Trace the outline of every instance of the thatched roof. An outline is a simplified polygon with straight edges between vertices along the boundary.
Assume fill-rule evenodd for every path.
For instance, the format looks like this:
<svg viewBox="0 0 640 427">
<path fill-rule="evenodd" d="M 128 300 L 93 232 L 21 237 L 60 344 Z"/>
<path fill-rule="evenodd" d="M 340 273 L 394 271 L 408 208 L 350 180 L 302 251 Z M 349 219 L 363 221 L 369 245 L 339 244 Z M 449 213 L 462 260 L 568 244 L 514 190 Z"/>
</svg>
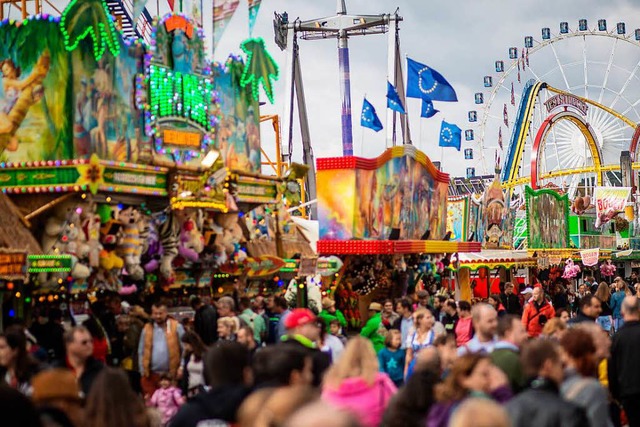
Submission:
<svg viewBox="0 0 640 427">
<path fill-rule="evenodd" d="M 288 236 L 282 239 L 283 255 L 282 253 L 283 258 L 291 258 L 298 253 L 302 256 L 315 256 L 316 254 L 308 241 L 304 237 L 300 231 L 298 230 L 293 238 Z M 264 255 L 270 255 L 275 256 L 277 252 L 276 248 L 276 244 L 274 240 L 261 239 L 248 242 L 247 247 L 248 254 L 253 257 L 258 257 Z"/>
<path fill-rule="evenodd" d="M 22 220 L 22 216 L 17 207 L 5 193 L 0 192 L 0 248 L 15 250 L 25 251 L 30 254 L 37 254 L 42 253 L 41 247 L 27 226 Z"/>
</svg>

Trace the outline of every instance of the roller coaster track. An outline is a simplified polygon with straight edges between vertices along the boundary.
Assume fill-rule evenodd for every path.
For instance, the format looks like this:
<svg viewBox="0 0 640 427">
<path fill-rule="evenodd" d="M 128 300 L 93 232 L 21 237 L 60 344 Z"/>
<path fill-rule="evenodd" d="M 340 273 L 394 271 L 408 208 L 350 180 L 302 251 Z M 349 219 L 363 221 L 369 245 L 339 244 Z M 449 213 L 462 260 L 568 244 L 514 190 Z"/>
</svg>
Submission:
<svg viewBox="0 0 640 427">
<path fill-rule="evenodd" d="M 537 82 L 529 79 L 525 86 L 516 117 L 513 130 L 501 174 L 503 188 L 512 188 L 531 183 L 531 177 L 518 177 L 524 151 L 527 136 L 531 130 L 531 125 L 536 101 L 542 89 L 546 89 L 553 93 L 569 95 L 597 108 L 601 109 L 614 116 L 636 131 L 630 143 L 629 149 L 634 157 L 640 138 L 640 126 L 625 116 L 610 108 L 595 101 L 550 86 L 543 82 Z M 601 173 L 620 170 L 620 164 L 611 165 L 599 165 L 598 169 L 595 165 L 573 169 L 557 170 L 540 175 L 540 180 L 583 173 L 595 173 L 597 168 Z M 633 169 L 640 169 L 640 163 L 633 163 Z M 540 148 L 545 147 L 541 144 Z"/>
</svg>

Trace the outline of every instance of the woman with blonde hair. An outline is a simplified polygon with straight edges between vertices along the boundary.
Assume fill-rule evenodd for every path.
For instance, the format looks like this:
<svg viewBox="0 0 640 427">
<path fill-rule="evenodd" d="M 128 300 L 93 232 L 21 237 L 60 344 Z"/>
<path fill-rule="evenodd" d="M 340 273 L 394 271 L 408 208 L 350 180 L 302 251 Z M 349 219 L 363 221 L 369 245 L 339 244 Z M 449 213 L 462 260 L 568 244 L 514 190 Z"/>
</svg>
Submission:
<svg viewBox="0 0 640 427">
<path fill-rule="evenodd" d="M 596 292 L 594 296 L 600 300 L 602 309 L 600 316 L 597 318 L 597 322 L 605 331 L 610 332 L 611 330 L 613 321 L 612 316 L 612 309 L 610 308 L 611 292 L 609 286 L 606 282 L 601 282 L 598 287 Z"/>
<path fill-rule="evenodd" d="M 404 372 L 405 378 L 410 375 L 417 355 L 420 350 L 432 346 L 437 335 L 434 329 L 435 319 L 432 313 L 426 309 L 418 309 L 414 314 L 414 330 L 408 334 L 405 345 L 406 349 L 405 366 Z"/>
<path fill-rule="evenodd" d="M 325 375 L 322 388 L 322 399 L 335 407 L 348 411 L 359 419 L 363 427 L 371 427 L 378 426 L 382 420 L 383 414 L 389 401 L 397 389 L 386 373 L 379 372 L 378 358 L 370 341 L 362 337 L 357 336 L 348 341 L 347 345 L 340 359 L 329 369 Z"/>
<path fill-rule="evenodd" d="M 217 324 L 217 328 L 219 340 L 235 341 L 236 339 L 237 325 L 233 318 L 229 317 L 223 317 L 218 319 Z"/>
</svg>

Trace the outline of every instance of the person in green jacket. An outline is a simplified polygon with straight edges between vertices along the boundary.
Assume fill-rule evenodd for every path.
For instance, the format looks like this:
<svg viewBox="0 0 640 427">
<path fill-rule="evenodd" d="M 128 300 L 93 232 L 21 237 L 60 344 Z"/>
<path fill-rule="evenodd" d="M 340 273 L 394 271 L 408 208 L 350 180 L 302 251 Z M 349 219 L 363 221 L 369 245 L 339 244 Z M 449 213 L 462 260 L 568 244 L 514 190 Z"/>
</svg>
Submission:
<svg viewBox="0 0 640 427">
<path fill-rule="evenodd" d="M 318 316 L 326 325 L 329 331 L 331 321 L 338 320 L 342 328 L 346 328 L 347 324 L 346 320 L 342 312 L 335 308 L 335 301 L 329 298 L 323 298 L 322 303 L 323 310 Z"/>
<path fill-rule="evenodd" d="M 502 370 L 508 377 L 511 388 L 514 393 L 520 392 L 525 386 L 526 379 L 524 373 L 523 367 L 520 360 L 520 349 L 527 339 L 527 333 L 520 319 L 513 315 L 506 315 L 498 319 L 498 326 L 497 331 L 500 341 L 494 345 L 494 349 L 490 356 L 493 364 Z"/>
<path fill-rule="evenodd" d="M 380 303 L 373 302 L 369 306 L 369 319 L 361 331 L 360 335 L 370 340 L 375 348 L 376 353 L 380 352 L 384 347 L 385 337 L 380 334 L 381 324 L 382 323 L 381 316 L 382 307 Z"/>
</svg>

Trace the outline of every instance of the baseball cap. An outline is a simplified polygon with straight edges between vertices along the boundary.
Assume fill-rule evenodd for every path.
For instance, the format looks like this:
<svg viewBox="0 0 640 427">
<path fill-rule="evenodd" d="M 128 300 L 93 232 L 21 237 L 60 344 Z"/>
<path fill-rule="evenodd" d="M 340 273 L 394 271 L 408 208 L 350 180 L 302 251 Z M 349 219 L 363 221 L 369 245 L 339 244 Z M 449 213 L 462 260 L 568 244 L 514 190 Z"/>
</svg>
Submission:
<svg viewBox="0 0 640 427">
<path fill-rule="evenodd" d="M 530 287 L 527 287 L 520 293 L 524 295 L 526 294 L 534 292 L 532 291 L 534 290 Z"/>
<path fill-rule="evenodd" d="M 291 311 L 286 317 L 284 322 L 286 329 L 292 329 L 310 323 L 316 322 L 317 319 L 315 315 L 311 310 L 304 308 L 298 308 Z"/>
</svg>

